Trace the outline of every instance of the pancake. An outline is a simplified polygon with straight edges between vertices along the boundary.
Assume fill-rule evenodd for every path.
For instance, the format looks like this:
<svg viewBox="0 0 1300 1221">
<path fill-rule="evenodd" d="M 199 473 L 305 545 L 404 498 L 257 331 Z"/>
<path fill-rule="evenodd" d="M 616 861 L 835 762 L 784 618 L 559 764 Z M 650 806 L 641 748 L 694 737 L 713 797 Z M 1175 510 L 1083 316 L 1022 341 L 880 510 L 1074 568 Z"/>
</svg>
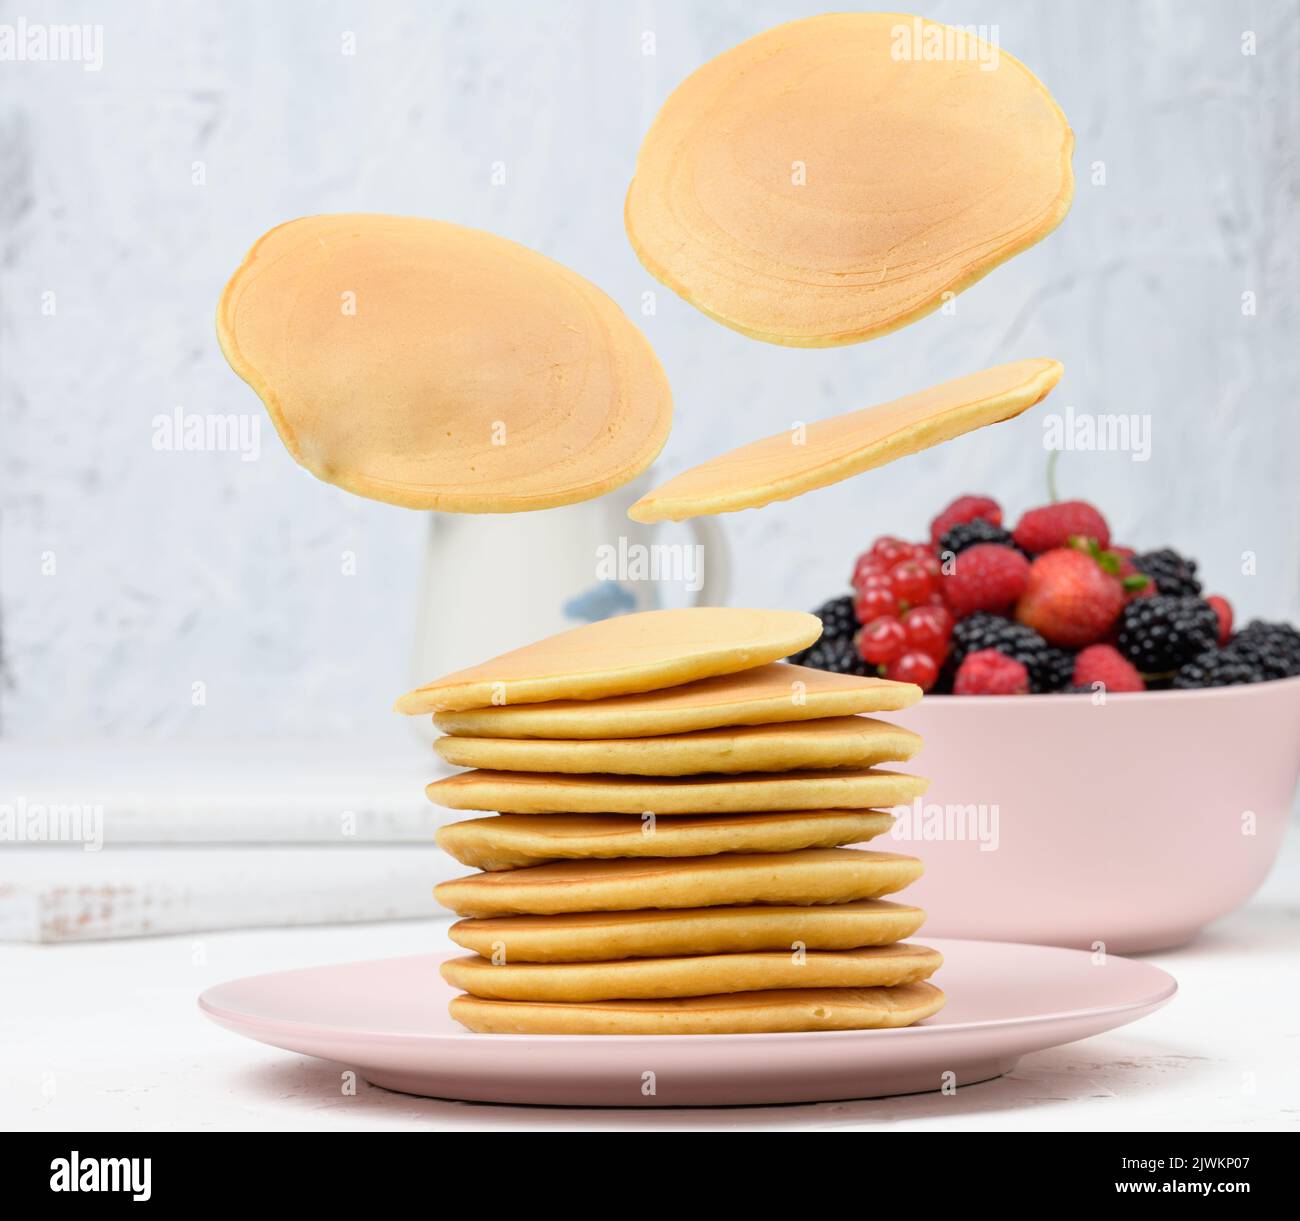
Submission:
<svg viewBox="0 0 1300 1221">
<path fill-rule="evenodd" d="M 261 397 L 290 455 L 320 479 L 363 496 L 411 508 L 487 513 L 542 509 L 587 500 L 620 486 L 647 468 L 662 448 L 671 427 L 671 394 L 663 370 L 645 338 L 609 297 L 576 273 L 534 251 L 486 232 L 434 220 L 362 214 L 305 217 L 273 228 L 255 244 L 222 293 L 217 319 L 218 342 L 232 367 Z"/>
<path fill-rule="evenodd" d="M 600 774 L 574 777 L 556 774 L 475 770 L 430 783 L 425 792 L 432 802 L 449 808 L 517 813 L 654 813 L 658 815 L 782 811 L 808 809 L 888 808 L 909 803 L 924 793 L 930 782 L 917 776 L 876 769 L 830 769 L 785 773 L 744 773 L 733 776 L 633 777 Z"/>
<path fill-rule="evenodd" d="M 716 57 L 692 74 L 668 98 L 643 141 L 624 208 L 630 242 L 648 271 L 705 314 L 755 339 L 799 347 L 835 346 L 875 338 L 920 318 L 1056 228 L 1073 199 L 1072 133 L 1059 107 L 1036 76 L 1004 51 L 967 36 L 943 56 L 924 55 L 928 39 L 962 39 L 963 31 L 895 13 L 848 13 L 813 17 L 777 26 Z"/>
<path fill-rule="evenodd" d="M 507 962 L 577 962 L 629 958 L 789 950 L 798 941 L 811 950 L 837 950 L 894 943 L 915 934 L 926 918 L 923 909 L 885 900 L 861 900 L 831 905 L 774 905 L 579 913 L 462 919 L 452 925 L 448 935 L 455 944 L 488 958 L 496 956 Z"/>
<path fill-rule="evenodd" d="M 623 615 L 574 628 L 431 682 L 398 699 L 396 710 L 411 714 L 448 709 L 464 709 L 568 699 L 585 700 L 652 690 L 762 665 L 801 650 L 820 636 L 823 626 L 815 616 L 802 612 L 701 607 L 659 610 Z"/>
<path fill-rule="evenodd" d="M 594 700 L 564 700 L 537 704 L 436 712 L 432 720 L 444 733 L 480 737 L 560 739 L 623 739 L 683 733 L 728 726 L 745 726 L 900 710 L 917 702 L 923 694 L 919 686 L 872 677 L 843 675 L 787 663 L 773 663 L 734 673 L 647 692 Z"/>
<path fill-rule="evenodd" d="M 514 964 L 495 965 L 487 958 L 473 956 L 451 959 L 441 965 L 441 974 L 449 984 L 475 996 L 502 1000 L 584 1002 L 617 999 L 649 999 L 708 995 L 773 989 L 889 987 L 925 980 L 943 963 L 941 954 L 924 946 L 894 945 L 837 951 L 738 953 L 690 957 L 644 958 L 592 963 Z"/>
<path fill-rule="evenodd" d="M 459 914 L 474 917 L 752 904 L 831 904 L 878 897 L 901 890 L 922 874 L 921 861 L 904 855 L 843 848 L 813 848 L 783 853 L 721 854 L 699 858 L 627 858 L 555 862 L 511 871 L 478 873 L 439 884 L 433 892 L 438 902 Z"/>
<path fill-rule="evenodd" d="M 932 984 L 920 982 L 889 988 L 803 988 L 657 1000 L 627 1000 L 591 1002 L 585 1004 L 491 1000 L 461 994 L 448 1005 L 452 1017 L 474 1032 L 512 1034 L 629 1034 L 652 1035 L 727 1034 L 893 1028 L 911 1025 L 937 1013 L 944 1003 L 944 994 Z"/>
<path fill-rule="evenodd" d="M 437 845 L 466 866 L 492 871 L 521 868 L 561 859 L 704 856 L 727 852 L 784 852 L 811 847 L 830 847 L 862 842 L 889 831 L 894 816 L 873 810 L 828 810 L 748 815 L 688 815 L 652 822 L 632 814 L 558 814 L 498 815 L 452 823 L 437 830 Z"/>
<path fill-rule="evenodd" d="M 782 724 L 724 728 L 648 738 L 586 741 L 444 737 L 434 743 L 438 753 L 448 763 L 466 768 L 580 774 L 600 773 L 648 776 L 675 776 L 711 773 L 769 772 L 854 766 L 868 767 L 878 763 L 909 760 L 923 745 L 919 734 L 867 717 L 851 716 Z"/>
<path fill-rule="evenodd" d="M 1064 370 L 1054 359 L 1032 359 L 1005 364 L 952 380 L 892 401 L 807 425 L 798 445 L 788 430 L 719 455 L 674 477 L 633 503 L 628 516 L 640 522 L 678 521 L 697 516 L 757 508 L 827 486 L 933 446 L 980 427 L 1014 417 L 1041 401 L 1058 382 Z"/>
</svg>

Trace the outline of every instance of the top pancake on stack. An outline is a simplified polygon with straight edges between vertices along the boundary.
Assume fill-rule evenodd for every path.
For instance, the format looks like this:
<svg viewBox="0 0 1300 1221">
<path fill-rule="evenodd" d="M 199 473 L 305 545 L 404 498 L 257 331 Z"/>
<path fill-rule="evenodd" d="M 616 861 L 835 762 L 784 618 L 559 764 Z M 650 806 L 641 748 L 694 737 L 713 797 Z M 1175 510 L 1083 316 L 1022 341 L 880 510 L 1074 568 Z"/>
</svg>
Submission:
<svg viewBox="0 0 1300 1221">
<path fill-rule="evenodd" d="M 453 1015 L 474 1030 L 579 1033 L 679 1033 L 903 1026 L 935 1012 L 943 995 L 923 981 L 940 963 L 934 951 L 895 943 L 920 927 L 922 912 L 880 899 L 920 876 L 920 862 L 898 854 L 845 849 L 888 830 L 893 819 L 873 807 L 910 802 L 927 782 L 874 765 L 908 758 L 921 746 L 918 735 L 859 714 L 904 708 L 921 696 L 912 685 L 823 673 L 774 661 L 815 641 L 821 622 L 805 614 L 707 608 L 635 614 L 583 627 L 426 685 L 398 701 L 404 711 L 434 711 L 444 759 L 476 769 L 428 785 L 431 800 L 455 808 L 500 812 L 442 827 L 438 843 L 455 858 L 485 871 L 438 886 L 438 899 L 466 918 L 452 929 L 453 940 L 480 955 L 446 963 L 443 974 L 469 994 L 452 1001 Z"/>
</svg>

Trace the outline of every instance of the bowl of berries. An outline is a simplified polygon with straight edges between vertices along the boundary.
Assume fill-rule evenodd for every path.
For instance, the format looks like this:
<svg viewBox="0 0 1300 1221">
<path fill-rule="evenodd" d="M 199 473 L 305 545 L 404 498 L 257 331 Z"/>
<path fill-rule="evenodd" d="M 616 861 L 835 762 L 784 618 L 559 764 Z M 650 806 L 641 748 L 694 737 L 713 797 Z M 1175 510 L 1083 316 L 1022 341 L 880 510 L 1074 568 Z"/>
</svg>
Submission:
<svg viewBox="0 0 1300 1221">
<path fill-rule="evenodd" d="M 1060 502 L 1028 510 L 1010 528 L 990 497 L 960 497 L 933 521 L 928 541 L 878 538 L 854 565 L 849 591 L 817 608 L 824 636 L 792 661 L 841 673 L 874 674 L 916 683 L 930 694 L 895 717 L 927 739 L 920 770 L 933 781 L 925 797 L 895 812 L 894 839 L 916 843 L 927 873 L 914 890 L 933 934 L 1141 952 L 1181 944 L 1246 900 L 1266 877 L 1280 849 L 1300 776 L 1300 633 L 1290 624 L 1256 620 L 1238 628 L 1227 599 L 1204 592 L 1196 563 L 1168 547 L 1142 551 L 1116 544 L 1103 514 L 1083 501 Z"/>
</svg>

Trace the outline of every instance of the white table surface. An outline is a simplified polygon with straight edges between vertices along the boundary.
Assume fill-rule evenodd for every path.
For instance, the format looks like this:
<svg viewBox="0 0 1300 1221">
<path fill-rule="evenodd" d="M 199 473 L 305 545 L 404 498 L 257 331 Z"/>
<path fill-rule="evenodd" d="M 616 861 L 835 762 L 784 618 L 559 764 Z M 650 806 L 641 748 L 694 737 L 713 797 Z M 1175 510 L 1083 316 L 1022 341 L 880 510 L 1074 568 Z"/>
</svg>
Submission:
<svg viewBox="0 0 1300 1221">
<path fill-rule="evenodd" d="M 341 1096 L 337 1067 L 241 1039 L 201 1018 L 194 1001 L 204 987 L 231 977 L 316 964 L 444 949 L 443 921 L 225 933 L 90 944 L 0 947 L 0 1129 L 434 1129 L 893 1129 L 1242 1130 L 1300 1128 L 1300 979 L 1296 956 L 1300 919 L 1300 831 L 1293 829 L 1277 869 L 1249 906 L 1217 924 L 1190 947 L 1150 956 L 1179 979 L 1180 993 L 1165 1009 L 1128 1028 L 1025 1057 L 1012 1075 L 943 1095 L 787 1107 L 643 1111 L 549 1110 L 417 1099 L 359 1084 L 356 1096 Z"/>
</svg>

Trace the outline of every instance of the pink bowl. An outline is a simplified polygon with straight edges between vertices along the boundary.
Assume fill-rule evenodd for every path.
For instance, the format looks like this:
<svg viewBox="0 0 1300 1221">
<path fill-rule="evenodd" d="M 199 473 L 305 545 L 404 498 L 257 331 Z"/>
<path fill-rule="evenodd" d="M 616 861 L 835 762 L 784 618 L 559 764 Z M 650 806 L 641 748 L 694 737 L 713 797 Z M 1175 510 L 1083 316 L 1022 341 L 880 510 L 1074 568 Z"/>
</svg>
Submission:
<svg viewBox="0 0 1300 1221">
<path fill-rule="evenodd" d="M 892 717 L 926 737 L 915 770 L 933 779 L 928 793 L 911 807 L 899 807 L 894 834 L 900 848 L 924 859 L 926 875 L 900 897 L 927 909 L 923 934 L 1038 943 L 1130 953 L 1177 946 L 1244 902 L 1264 880 L 1280 849 L 1300 771 L 1300 679 L 1198 691 L 1111 695 L 1101 705 L 1085 694 L 1002 697 L 931 697 Z M 891 849 L 882 837 L 870 846 Z"/>
</svg>

